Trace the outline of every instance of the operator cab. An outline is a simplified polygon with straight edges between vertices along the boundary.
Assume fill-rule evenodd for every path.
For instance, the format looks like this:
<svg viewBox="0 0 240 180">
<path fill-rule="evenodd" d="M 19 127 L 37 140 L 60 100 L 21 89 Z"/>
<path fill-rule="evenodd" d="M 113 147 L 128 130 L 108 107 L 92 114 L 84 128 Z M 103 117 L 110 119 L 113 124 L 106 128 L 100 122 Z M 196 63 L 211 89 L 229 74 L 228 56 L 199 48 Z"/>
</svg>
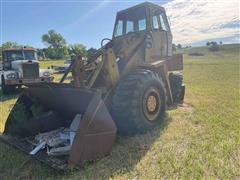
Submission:
<svg viewBox="0 0 240 180">
<path fill-rule="evenodd" d="M 166 14 L 164 8 L 155 4 L 146 2 L 119 12 L 117 14 L 113 35 L 113 48 L 117 58 L 121 60 L 126 61 L 131 58 L 132 54 L 129 52 L 134 52 L 140 49 L 144 54 L 139 55 L 139 57 L 145 57 L 145 59 L 141 59 L 142 62 L 147 61 L 152 61 L 170 56 L 172 56 L 172 36 L 170 28 Z M 151 50 L 151 57 L 146 57 L 147 51 Z M 119 64 L 123 67 L 124 62 Z"/>
<path fill-rule="evenodd" d="M 138 8 L 134 8 L 134 10 L 129 9 L 122 11 L 117 14 L 117 18 L 115 26 L 114 35 L 112 36 L 116 37 L 126 35 L 135 32 L 143 31 L 147 29 L 146 9 L 145 7 L 140 7 Z"/>
</svg>

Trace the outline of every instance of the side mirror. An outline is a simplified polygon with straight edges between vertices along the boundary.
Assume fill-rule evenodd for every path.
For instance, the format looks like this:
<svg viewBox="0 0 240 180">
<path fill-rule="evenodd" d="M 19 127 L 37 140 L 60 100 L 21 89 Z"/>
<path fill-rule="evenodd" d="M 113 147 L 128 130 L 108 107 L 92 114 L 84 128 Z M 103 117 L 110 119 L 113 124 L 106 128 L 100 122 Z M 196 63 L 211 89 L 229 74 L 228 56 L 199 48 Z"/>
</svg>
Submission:
<svg viewBox="0 0 240 180">
<path fill-rule="evenodd" d="M 3 70 L 10 70 L 11 68 L 11 61 L 3 61 Z"/>
</svg>

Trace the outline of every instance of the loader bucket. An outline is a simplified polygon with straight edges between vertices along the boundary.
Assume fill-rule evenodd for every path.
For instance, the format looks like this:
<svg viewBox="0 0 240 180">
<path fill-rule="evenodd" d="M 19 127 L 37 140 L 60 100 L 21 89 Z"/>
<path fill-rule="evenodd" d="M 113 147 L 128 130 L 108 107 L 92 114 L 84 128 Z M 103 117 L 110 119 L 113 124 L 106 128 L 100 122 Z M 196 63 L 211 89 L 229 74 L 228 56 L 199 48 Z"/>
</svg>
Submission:
<svg viewBox="0 0 240 180">
<path fill-rule="evenodd" d="M 66 84 L 60 84 L 48 83 L 50 84 L 38 85 L 34 85 L 27 88 L 19 98 L 13 108 L 8 117 L 3 135 L 1 135 L 1 139 L 24 151 L 24 152 L 29 153 L 32 149 L 34 147 L 25 141 L 26 137 L 36 135 L 27 130 L 36 128 L 40 132 L 42 132 L 44 128 L 50 130 L 63 125 L 69 126 L 70 123 L 77 114 L 81 114 L 82 116 L 73 141 L 70 151 L 69 156 L 65 157 L 55 157 L 47 155 L 43 150 L 34 155 L 37 159 L 47 163 L 54 168 L 59 169 L 71 168 L 77 165 L 83 165 L 84 161 L 94 160 L 99 157 L 105 156 L 110 153 L 116 134 L 117 129 L 100 95 L 96 91 L 76 88 Z M 56 113 L 56 116 L 52 116 L 46 120 L 38 120 L 37 124 L 41 121 L 45 122 L 36 127 L 36 124 L 32 125 L 33 118 L 28 119 L 26 123 L 20 123 L 22 124 L 26 124 L 31 127 L 21 127 L 20 131 L 16 130 L 18 127 L 14 125 L 15 121 L 13 113 L 17 106 L 22 103 L 28 110 L 33 100 L 38 102 L 45 110 L 50 110 Z M 17 128 L 14 131 L 11 127 Z M 50 124 L 46 128 L 46 124 Z"/>
</svg>

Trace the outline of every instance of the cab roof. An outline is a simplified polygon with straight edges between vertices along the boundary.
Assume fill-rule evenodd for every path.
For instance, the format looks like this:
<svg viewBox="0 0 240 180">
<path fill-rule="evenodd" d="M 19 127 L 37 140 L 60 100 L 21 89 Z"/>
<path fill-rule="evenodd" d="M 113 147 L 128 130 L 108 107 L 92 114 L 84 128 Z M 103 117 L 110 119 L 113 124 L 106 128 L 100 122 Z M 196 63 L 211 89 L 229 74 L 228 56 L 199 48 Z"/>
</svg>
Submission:
<svg viewBox="0 0 240 180">
<path fill-rule="evenodd" d="M 36 51 L 36 49 L 32 48 L 7 48 L 2 50 L 3 52 L 6 51 L 15 51 L 19 50 L 32 51 Z"/>
<path fill-rule="evenodd" d="M 140 4 L 139 4 L 129 8 L 122 10 L 117 13 L 119 16 L 119 14 L 123 14 L 134 10 L 135 9 L 143 7 L 148 8 L 154 9 L 158 10 L 157 9 L 165 12 L 165 10 L 162 6 L 149 2 L 145 2 Z"/>
</svg>

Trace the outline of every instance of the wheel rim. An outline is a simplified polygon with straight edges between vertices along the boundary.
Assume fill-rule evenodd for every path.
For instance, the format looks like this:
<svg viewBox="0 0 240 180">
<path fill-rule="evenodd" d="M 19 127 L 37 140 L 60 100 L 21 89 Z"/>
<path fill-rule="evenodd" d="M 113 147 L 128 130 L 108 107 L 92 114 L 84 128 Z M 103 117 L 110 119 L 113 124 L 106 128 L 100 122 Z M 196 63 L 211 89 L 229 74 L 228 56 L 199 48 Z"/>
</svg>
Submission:
<svg viewBox="0 0 240 180">
<path fill-rule="evenodd" d="M 151 121 L 155 121 L 159 116 L 161 105 L 161 100 L 160 95 L 157 88 L 151 87 L 144 93 L 143 104 L 143 112 L 147 120 L 153 122 Z"/>
<path fill-rule="evenodd" d="M 146 105 L 147 107 L 148 112 L 152 113 L 153 112 L 156 110 L 157 106 L 157 100 L 155 96 L 153 95 L 151 95 L 147 97 Z"/>
</svg>

